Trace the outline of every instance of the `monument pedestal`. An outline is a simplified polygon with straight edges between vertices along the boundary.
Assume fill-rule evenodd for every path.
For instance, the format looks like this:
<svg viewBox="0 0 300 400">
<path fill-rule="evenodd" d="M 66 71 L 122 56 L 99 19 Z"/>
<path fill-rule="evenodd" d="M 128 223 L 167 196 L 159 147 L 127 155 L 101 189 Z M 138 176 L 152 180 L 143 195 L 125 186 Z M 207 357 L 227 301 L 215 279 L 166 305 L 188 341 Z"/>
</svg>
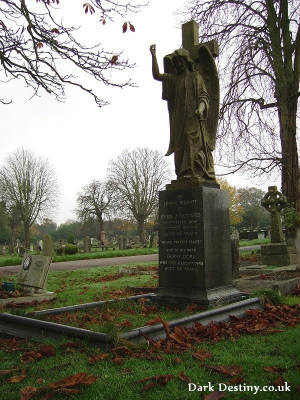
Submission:
<svg viewBox="0 0 300 400">
<path fill-rule="evenodd" d="M 177 185 L 175 183 L 167 186 L 167 190 L 159 192 L 159 283 L 157 300 L 167 302 L 190 302 L 208 305 L 218 302 L 229 302 L 239 300 L 246 296 L 232 286 L 232 266 L 229 221 L 229 200 L 226 192 L 219 189 L 217 185 Z"/>
<path fill-rule="evenodd" d="M 284 243 L 269 243 L 271 244 L 261 245 L 261 252 L 260 263 L 264 265 L 273 266 L 286 266 L 292 264 L 297 264 L 297 257 L 296 250 L 293 246 L 289 246 Z"/>
</svg>

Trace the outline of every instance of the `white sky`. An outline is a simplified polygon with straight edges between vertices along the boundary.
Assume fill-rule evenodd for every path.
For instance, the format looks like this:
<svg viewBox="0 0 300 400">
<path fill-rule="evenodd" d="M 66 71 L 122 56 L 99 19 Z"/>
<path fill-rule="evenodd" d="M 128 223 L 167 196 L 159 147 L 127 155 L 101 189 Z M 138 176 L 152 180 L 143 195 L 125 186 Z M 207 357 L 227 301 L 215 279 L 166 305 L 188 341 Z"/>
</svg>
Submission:
<svg viewBox="0 0 300 400">
<path fill-rule="evenodd" d="M 174 13 L 187 2 L 183 0 L 150 0 L 150 4 L 141 13 L 130 16 L 130 20 L 136 28 L 136 33 L 128 32 L 124 35 L 121 31 L 122 21 L 112 23 L 91 25 L 84 33 L 98 41 L 102 41 L 105 50 L 118 49 L 124 51 L 124 57 L 128 57 L 130 61 L 136 64 L 136 68 L 129 71 L 133 81 L 137 83 L 138 88 L 127 88 L 123 89 L 102 87 L 100 92 L 111 104 L 100 109 L 96 105 L 92 97 L 81 91 L 72 88 L 66 90 L 67 98 L 65 103 L 58 102 L 52 97 L 45 93 L 29 100 L 32 93 L 30 88 L 24 88 L 23 82 L 12 82 L 8 85 L 1 85 L 1 98 L 13 98 L 13 104 L 6 106 L 0 104 L 1 126 L 3 139 L 0 151 L 0 164 L 3 163 L 8 154 L 21 147 L 32 150 L 35 155 L 47 158 L 57 175 L 61 192 L 58 208 L 52 217 L 58 224 L 75 218 L 73 211 L 76 206 L 76 196 L 83 186 L 94 179 L 105 179 L 109 161 L 119 155 L 122 150 L 138 147 L 148 147 L 166 152 L 169 139 L 169 130 L 167 106 L 165 101 L 161 100 L 161 84 L 153 80 L 151 70 L 150 44 L 157 44 L 157 55 L 161 70 L 163 57 L 181 46 L 181 30 L 180 17 Z M 247 186 L 257 186 L 266 191 L 269 182 L 255 181 L 236 175 L 226 177 L 229 183 L 238 187 Z M 78 6 L 78 12 L 83 10 Z M 72 8 L 76 8 L 73 1 Z M 223 172 L 217 169 L 217 173 Z"/>
</svg>

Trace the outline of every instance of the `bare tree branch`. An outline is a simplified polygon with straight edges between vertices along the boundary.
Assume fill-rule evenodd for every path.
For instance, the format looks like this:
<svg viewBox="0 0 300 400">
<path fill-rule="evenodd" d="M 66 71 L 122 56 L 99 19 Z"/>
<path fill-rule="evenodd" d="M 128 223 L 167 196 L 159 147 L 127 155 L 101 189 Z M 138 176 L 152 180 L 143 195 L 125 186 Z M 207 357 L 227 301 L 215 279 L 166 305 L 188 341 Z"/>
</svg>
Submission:
<svg viewBox="0 0 300 400">
<path fill-rule="evenodd" d="M 144 240 L 144 226 L 146 221 L 153 213 L 157 207 L 158 193 L 170 175 L 167 162 L 164 157 L 160 152 L 144 148 L 139 148 L 132 151 L 124 150 L 121 155 L 111 162 L 108 174 L 108 179 L 115 194 L 114 200 L 115 206 L 121 210 L 125 210 L 137 221 L 140 239 L 143 244 Z"/>
<path fill-rule="evenodd" d="M 119 72 L 133 67 L 126 58 L 122 58 L 122 51 L 116 52 L 104 50 L 102 44 L 96 44 L 91 47 L 77 39 L 81 27 L 67 26 L 59 21 L 61 17 L 61 11 L 64 1 L 37 0 L 35 5 L 33 1 L 23 0 L 0 0 L 0 73 L 7 79 L 22 79 L 28 87 L 33 88 L 33 96 L 43 90 L 55 96 L 57 100 L 63 101 L 65 97 L 64 91 L 66 84 L 75 86 L 91 95 L 99 107 L 104 105 L 108 102 L 100 97 L 97 90 L 85 86 L 77 75 L 83 73 L 104 85 L 120 87 L 134 86 L 133 82 L 127 79 L 118 81 L 111 73 L 112 71 Z M 85 6 L 90 18 L 100 17 L 99 23 L 104 23 L 108 20 L 113 21 L 114 17 L 127 18 L 127 14 L 137 12 L 146 5 L 128 1 L 93 0 L 88 3 L 76 2 L 77 6 Z M 68 75 L 63 71 L 73 71 Z M 8 103 L 2 100 L 3 105 Z"/>
<path fill-rule="evenodd" d="M 103 217 L 109 215 L 113 194 L 112 190 L 110 186 L 107 182 L 103 182 L 98 180 L 94 180 L 89 184 L 83 187 L 82 192 L 78 194 L 77 201 L 78 208 L 75 210 L 77 215 L 82 222 L 86 222 L 88 220 L 92 217 L 97 217 L 100 227 L 101 232 L 104 228 L 104 221 Z"/>
</svg>

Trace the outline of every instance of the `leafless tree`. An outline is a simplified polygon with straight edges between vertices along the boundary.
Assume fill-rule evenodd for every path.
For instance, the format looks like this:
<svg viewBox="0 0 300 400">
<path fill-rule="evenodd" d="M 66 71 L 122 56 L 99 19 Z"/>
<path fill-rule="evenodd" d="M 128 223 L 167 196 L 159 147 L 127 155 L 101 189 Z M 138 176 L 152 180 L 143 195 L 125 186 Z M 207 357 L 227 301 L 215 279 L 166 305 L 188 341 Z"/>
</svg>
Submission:
<svg viewBox="0 0 300 400">
<path fill-rule="evenodd" d="M 144 244 L 145 238 L 144 229 L 146 220 L 153 214 L 157 205 L 158 193 L 166 182 L 170 175 L 167 161 L 160 152 L 146 148 L 138 148 L 132 151 L 126 150 L 121 153 L 116 159 L 111 161 L 108 175 L 108 179 L 115 193 L 114 204 L 121 210 L 127 210 L 137 223 L 140 241 Z"/>
<path fill-rule="evenodd" d="M 0 192 L 8 208 L 14 209 L 21 219 L 24 229 L 25 248 L 29 250 L 30 242 L 30 228 L 38 218 L 45 216 L 52 210 L 56 203 L 58 192 L 58 186 L 56 180 L 54 171 L 50 167 L 48 161 L 34 156 L 33 153 L 27 150 L 21 149 L 12 154 L 8 157 L 5 165 L 0 170 Z"/>
<path fill-rule="evenodd" d="M 109 214 L 110 207 L 112 198 L 112 190 L 110 186 L 107 182 L 103 182 L 98 180 L 94 180 L 87 185 L 83 187 L 82 192 L 78 194 L 77 201 L 78 208 L 76 210 L 77 215 L 82 222 L 86 222 L 88 220 L 92 217 L 96 217 L 99 221 L 100 231 L 104 231 L 104 222 L 103 217 Z"/>
<path fill-rule="evenodd" d="M 126 59 L 122 59 L 121 52 L 116 53 L 104 50 L 101 43 L 90 46 L 78 39 L 80 27 L 75 27 L 77 21 L 73 20 L 73 26 L 67 26 L 62 22 L 62 8 L 67 4 L 62 0 L 0 0 L 0 75 L 2 80 L 22 79 L 26 85 L 33 89 L 33 96 L 42 90 L 54 95 L 59 101 L 65 98 L 64 89 L 66 85 L 73 85 L 85 91 L 91 95 L 99 106 L 107 104 L 105 100 L 99 97 L 96 91 L 85 86 L 80 78 L 74 75 L 83 72 L 105 85 L 121 87 L 132 85 L 130 80 L 118 81 L 111 74 L 111 70 L 120 71 L 132 66 Z M 99 19 L 99 23 L 104 24 L 108 21 L 112 21 L 115 17 L 119 17 L 124 21 L 130 13 L 138 11 L 142 6 L 133 0 L 89 0 L 89 2 L 79 1 L 74 1 L 71 7 L 79 7 L 87 14 L 86 18 Z M 123 24 L 123 30 L 134 31 L 134 26 L 125 20 Z M 1 103 L 7 104 L 9 101 L 0 98 Z M 65 71 L 69 71 L 66 75 Z"/>
<path fill-rule="evenodd" d="M 250 170 L 256 175 L 269 173 L 278 167 L 281 172 L 283 192 L 291 203 L 297 204 L 299 167 L 296 134 L 296 115 L 299 92 L 300 36 L 299 22 L 300 18 L 300 2 L 295 0 L 191 0 L 188 7 L 188 14 L 199 23 L 201 41 L 215 39 L 220 43 L 221 79 L 225 93 L 221 110 L 221 125 L 219 131 L 219 148 L 222 162 L 230 167 L 231 172 L 243 169 Z"/>
</svg>

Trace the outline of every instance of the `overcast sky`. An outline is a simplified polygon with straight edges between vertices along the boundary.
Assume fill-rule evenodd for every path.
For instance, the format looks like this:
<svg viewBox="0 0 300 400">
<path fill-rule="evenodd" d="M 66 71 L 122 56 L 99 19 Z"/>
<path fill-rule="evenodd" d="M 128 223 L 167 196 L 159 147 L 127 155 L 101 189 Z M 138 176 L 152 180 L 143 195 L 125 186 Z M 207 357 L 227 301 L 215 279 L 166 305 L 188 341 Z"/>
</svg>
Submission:
<svg viewBox="0 0 300 400">
<path fill-rule="evenodd" d="M 122 33 L 121 22 L 94 25 L 89 23 L 84 33 L 88 37 L 102 42 L 105 49 L 123 50 L 126 57 L 136 64 L 136 68 L 129 71 L 132 80 L 136 82 L 139 87 L 122 89 L 102 87 L 100 94 L 112 104 L 99 109 L 91 97 L 79 90 L 67 89 L 67 99 L 64 103 L 58 102 L 52 97 L 45 93 L 30 100 L 32 92 L 21 82 L 14 81 L 7 85 L 1 85 L 1 97 L 12 98 L 13 104 L 6 106 L 0 104 L 2 140 L 0 151 L 0 164 L 3 163 L 8 154 L 21 147 L 31 150 L 37 155 L 47 158 L 57 175 L 61 193 L 57 210 L 52 217 L 58 224 L 70 219 L 75 219 L 76 196 L 83 186 L 92 180 L 105 178 L 109 162 L 123 150 L 138 147 L 148 147 L 166 152 L 169 139 L 169 131 L 167 105 L 161 98 L 161 84 L 152 78 L 151 67 L 150 44 L 157 44 L 157 54 L 161 70 L 163 56 L 174 51 L 181 46 L 181 17 L 174 13 L 187 2 L 182 0 L 150 0 L 150 4 L 141 13 L 131 16 L 130 20 L 136 28 L 136 32 Z M 230 183 L 238 187 L 257 186 L 266 191 L 268 182 L 252 181 L 238 175 L 232 175 L 227 178 Z M 80 7 L 77 12 L 83 13 Z M 216 169 L 217 174 L 223 172 Z"/>
</svg>

